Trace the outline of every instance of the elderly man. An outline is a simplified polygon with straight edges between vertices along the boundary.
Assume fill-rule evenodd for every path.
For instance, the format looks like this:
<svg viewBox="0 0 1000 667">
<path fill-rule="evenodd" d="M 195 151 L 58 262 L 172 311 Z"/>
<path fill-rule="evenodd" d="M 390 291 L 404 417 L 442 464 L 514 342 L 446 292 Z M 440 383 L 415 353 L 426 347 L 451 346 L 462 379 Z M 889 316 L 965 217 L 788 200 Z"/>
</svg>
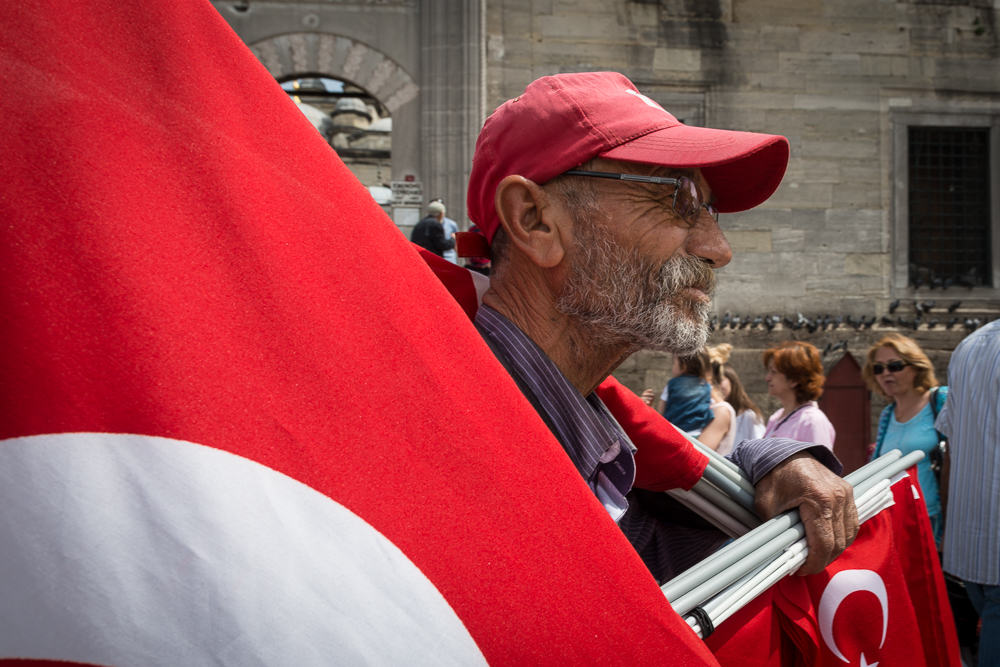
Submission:
<svg viewBox="0 0 1000 667">
<path fill-rule="evenodd" d="M 451 250 L 455 247 L 454 232 L 446 233 L 442 222 L 445 218 L 446 207 L 440 199 L 431 201 L 428 207 L 428 215 L 417 223 L 411 234 L 411 241 L 417 245 L 443 258 L 445 252 Z"/>
<path fill-rule="evenodd" d="M 704 345 L 715 270 L 731 261 L 731 250 L 717 222 L 718 213 L 745 210 L 765 201 L 780 184 L 789 154 L 784 137 L 686 127 L 615 72 L 547 76 L 530 84 L 522 95 L 501 105 L 486 122 L 477 143 L 468 196 L 469 217 L 482 229 L 492 248 L 493 273 L 475 322 L 478 330 L 564 448 L 569 457 L 659 581 L 668 580 L 720 544 L 721 534 L 669 525 L 645 507 L 631 488 L 635 475 L 634 447 L 593 390 L 630 354 L 646 348 L 686 356 Z M 826 448 L 786 439 L 744 442 L 731 456 L 755 482 L 758 513 L 766 518 L 798 506 L 811 551 L 802 573 L 818 573 L 855 538 L 858 526 L 851 488 L 839 478 L 840 464 Z"/>
</svg>

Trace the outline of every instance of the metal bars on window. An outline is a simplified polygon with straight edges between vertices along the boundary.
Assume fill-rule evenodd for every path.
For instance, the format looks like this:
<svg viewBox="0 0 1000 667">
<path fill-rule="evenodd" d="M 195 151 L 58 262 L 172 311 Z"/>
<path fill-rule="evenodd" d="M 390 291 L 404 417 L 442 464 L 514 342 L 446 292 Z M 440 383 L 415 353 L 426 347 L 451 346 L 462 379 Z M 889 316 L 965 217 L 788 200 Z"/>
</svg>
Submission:
<svg viewBox="0 0 1000 667">
<path fill-rule="evenodd" d="M 914 287 L 961 285 L 968 286 L 992 286 L 990 216 L 989 128 L 976 128 L 911 126 L 908 131 L 909 215 L 909 281 Z"/>
</svg>

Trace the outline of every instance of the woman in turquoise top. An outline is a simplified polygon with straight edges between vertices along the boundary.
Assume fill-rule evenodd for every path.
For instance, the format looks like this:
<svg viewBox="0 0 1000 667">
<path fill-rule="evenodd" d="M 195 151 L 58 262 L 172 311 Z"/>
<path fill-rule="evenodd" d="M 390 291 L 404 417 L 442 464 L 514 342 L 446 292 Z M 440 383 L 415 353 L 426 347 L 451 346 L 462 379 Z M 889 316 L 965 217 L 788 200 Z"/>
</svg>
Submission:
<svg viewBox="0 0 1000 667">
<path fill-rule="evenodd" d="M 939 387 L 932 364 L 927 356 L 914 340 L 899 334 L 889 334 L 880 340 L 869 350 L 863 374 L 870 388 L 893 401 L 881 413 L 875 449 L 875 457 L 897 448 L 904 454 L 919 450 L 925 452 L 925 457 L 917 464 L 918 478 L 936 538 L 940 544 L 943 527 L 940 496 L 937 480 L 930 466 L 930 451 L 939 445 L 941 437 L 934 427 L 935 418 L 947 395 L 947 387 Z"/>
</svg>

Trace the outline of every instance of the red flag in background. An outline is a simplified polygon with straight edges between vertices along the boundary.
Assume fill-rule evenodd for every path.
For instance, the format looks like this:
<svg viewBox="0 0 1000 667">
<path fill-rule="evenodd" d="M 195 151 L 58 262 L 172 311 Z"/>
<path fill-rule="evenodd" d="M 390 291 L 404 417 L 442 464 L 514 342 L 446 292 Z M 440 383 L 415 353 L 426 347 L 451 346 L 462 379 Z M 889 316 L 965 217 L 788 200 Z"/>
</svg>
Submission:
<svg viewBox="0 0 1000 667">
<path fill-rule="evenodd" d="M 25 0 L 0 5 L 0 80 L 3 84 L 0 180 L 0 572 L 0 657 L 107 664 L 714 664 L 713 657 L 670 608 L 642 563 L 458 307 L 403 237 L 208 2 L 141 3 L 122 0 L 62 3 Z"/>
<path fill-rule="evenodd" d="M 948 608 L 939 565 L 935 576 L 936 554 L 930 563 L 918 555 L 934 547 L 925 506 L 915 493 L 915 469 L 904 476 L 892 486 L 895 504 L 863 524 L 856 542 L 822 573 L 806 577 L 788 577 L 777 584 L 775 599 L 785 619 L 785 628 L 800 651 L 799 664 L 836 666 L 849 665 L 961 665 L 954 627 Z M 942 582 L 942 590 L 931 596 L 926 582 L 935 577 Z M 921 522 L 926 524 L 926 531 L 908 529 Z M 950 633 L 954 644 L 950 645 L 947 637 Z"/>
</svg>

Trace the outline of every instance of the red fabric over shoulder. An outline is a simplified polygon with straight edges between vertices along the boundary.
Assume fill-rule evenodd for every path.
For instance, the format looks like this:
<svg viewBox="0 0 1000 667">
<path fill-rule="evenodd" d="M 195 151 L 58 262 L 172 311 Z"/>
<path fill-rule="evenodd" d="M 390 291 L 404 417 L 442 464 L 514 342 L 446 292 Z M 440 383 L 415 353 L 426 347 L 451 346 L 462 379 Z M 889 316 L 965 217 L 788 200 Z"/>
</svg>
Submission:
<svg viewBox="0 0 1000 667">
<path fill-rule="evenodd" d="M 596 390 L 599 396 L 622 426 L 637 448 L 635 487 L 656 491 L 664 491 L 676 488 L 690 490 L 701 477 L 708 464 L 708 458 L 700 452 L 672 425 L 632 391 L 622 385 L 614 377 L 609 377 Z"/>
</svg>

